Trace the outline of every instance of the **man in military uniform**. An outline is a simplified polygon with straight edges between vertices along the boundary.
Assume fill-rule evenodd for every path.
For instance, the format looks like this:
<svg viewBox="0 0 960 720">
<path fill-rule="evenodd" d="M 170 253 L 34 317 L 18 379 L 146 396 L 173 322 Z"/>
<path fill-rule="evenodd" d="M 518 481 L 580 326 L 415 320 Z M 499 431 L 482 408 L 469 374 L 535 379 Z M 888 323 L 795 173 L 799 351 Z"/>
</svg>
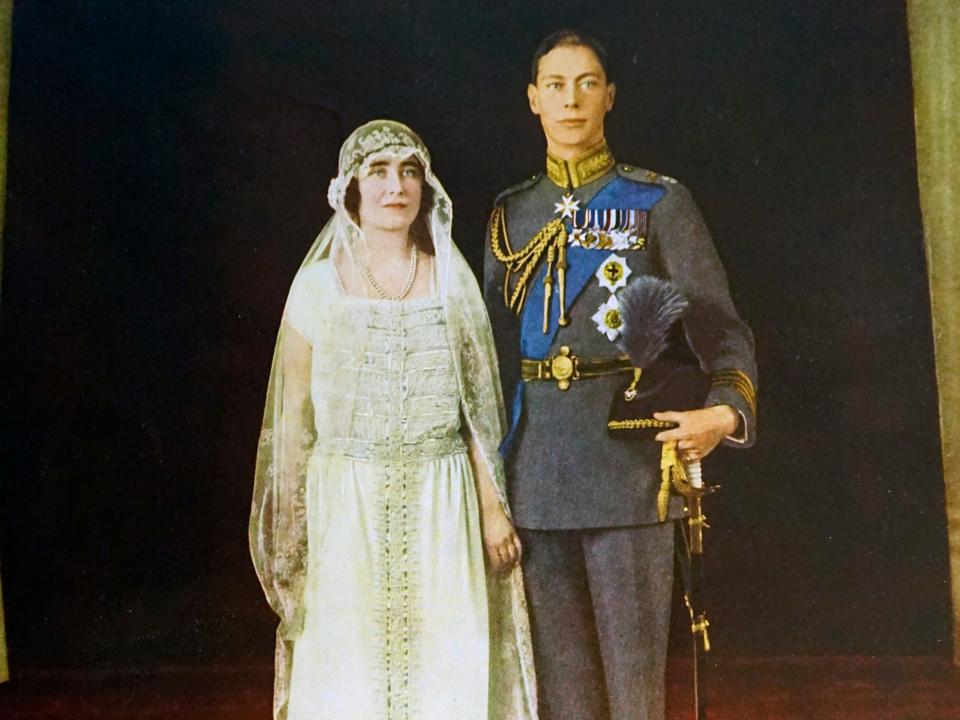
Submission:
<svg viewBox="0 0 960 720">
<path fill-rule="evenodd" d="M 531 111 L 539 116 L 547 142 L 546 170 L 498 196 L 488 229 L 483 288 L 497 344 L 511 428 L 501 450 L 507 460 L 511 506 L 522 541 L 542 720 L 656 720 L 664 717 L 664 672 L 673 578 L 674 526 L 658 519 L 661 442 L 675 440 L 678 454 L 688 462 L 702 459 L 721 442 L 743 448 L 754 441 L 756 371 L 752 335 L 731 302 L 726 277 L 706 227 L 687 190 L 671 178 L 616 161 L 604 138 L 604 118 L 614 105 L 615 91 L 603 46 L 576 31 L 561 31 L 545 39 L 534 57 L 528 94 Z M 622 329 L 617 298 L 643 275 L 668 279 L 689 303 L 679 336 L 712 383 L 701 409 L 660 408 L 655 418 L 677 425 L 645 442 L 619 440 L 607 434 L 612 395 L 621 391 L 629 363 L 614 343 Z M 682 503 L 674 497 L 667 513 L 672 520 L 682 515 Z"/>
</svg>

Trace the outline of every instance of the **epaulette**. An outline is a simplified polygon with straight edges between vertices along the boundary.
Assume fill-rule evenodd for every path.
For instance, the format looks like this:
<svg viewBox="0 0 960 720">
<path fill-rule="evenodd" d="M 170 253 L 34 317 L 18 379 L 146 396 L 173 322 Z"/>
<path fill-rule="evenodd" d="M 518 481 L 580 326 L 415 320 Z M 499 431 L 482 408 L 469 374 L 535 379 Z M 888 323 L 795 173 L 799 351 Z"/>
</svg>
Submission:
<svg viewBox="0 0 960 720">
<path fill-rule="evenodd" d="M 619 163 L 615 166 L 619 176 L 638 182 L 650 184 L 657 184 L 666 186 L 679 184 L 677 180 L 671 177 L 657 173 L 653 171 L 626 164 Z"/>
<path fill-rule="evenodd" d="M 507 197 L 527 189 L 533 185 L 542 177 L 543 173 L 537 173 L 523 181 L 503 191 L 497 195 L 494 204 L 495 207 L 500 205 L 502 201 Z"/>
</svg>

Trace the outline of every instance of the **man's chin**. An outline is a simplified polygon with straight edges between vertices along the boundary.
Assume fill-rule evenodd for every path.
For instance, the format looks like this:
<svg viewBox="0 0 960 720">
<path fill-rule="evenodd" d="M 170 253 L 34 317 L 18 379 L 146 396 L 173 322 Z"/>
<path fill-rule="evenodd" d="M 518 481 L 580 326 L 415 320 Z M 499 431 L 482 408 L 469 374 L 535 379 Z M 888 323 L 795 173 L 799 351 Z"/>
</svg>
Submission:
<svg viewBox="0 0 960 720">
<path fill-rule="evenodd" d="M 552 143 L 577 152 L 578 153 L 587 151 L 594 147 L 598 142 L 592 129 L 588 129 L 584 127 L 571 126 L 555 126 L 551 128 L 548 136 Z"/>
</svg>

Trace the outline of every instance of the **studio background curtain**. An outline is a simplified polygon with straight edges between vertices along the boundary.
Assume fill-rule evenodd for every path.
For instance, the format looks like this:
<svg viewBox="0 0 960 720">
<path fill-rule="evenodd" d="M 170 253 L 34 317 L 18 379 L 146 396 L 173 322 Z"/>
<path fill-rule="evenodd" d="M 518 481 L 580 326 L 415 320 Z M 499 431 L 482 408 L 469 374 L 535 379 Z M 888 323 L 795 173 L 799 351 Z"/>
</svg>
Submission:
<svg viewBox="0 0 960 720">
<path fill-rule="evenodd" d="M 13 0 L 0 0 L 0 289 L 2 289 L 4 208 L 6 192 L 5 188 L 6 172 L 7 126 L 9 78 L 11 51 L 11 25 Z M 5 629 L 2 596 L 2 580 L 0 580 L 0 684 L 8 679 L 8 672 Z"/>
<path fill-rule="evenodd" d="M 960 666 L 960 175 L 960 14 L 960 4 L 953 0 L 909 0 L 908 19 L 912 64 L 919 185 L 930 292 L 940 411 L 940 428 L 942 447 L 953 607 L 953 664 Z"/>
</svg>

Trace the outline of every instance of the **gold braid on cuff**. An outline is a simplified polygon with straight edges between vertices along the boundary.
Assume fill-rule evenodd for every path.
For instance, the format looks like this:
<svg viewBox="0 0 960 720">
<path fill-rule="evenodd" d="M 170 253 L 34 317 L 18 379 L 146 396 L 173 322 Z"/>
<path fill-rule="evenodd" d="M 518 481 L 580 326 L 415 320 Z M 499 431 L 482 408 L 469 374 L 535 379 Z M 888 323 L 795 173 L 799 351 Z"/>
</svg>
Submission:
<svg viewBox="0 0 960 720">
<path fill-rule="evenodd" d="M 729 387 L 735 390 L 744 400 L 752 413 L 755 415 L 757 407 L 756 392 L 753 383 L 747 375 L 740 370 L 729 368 L 731 369 L 721 369 L 712 373 L 711 378 L 711 385 L 714 387 Z"/>
</svg>

